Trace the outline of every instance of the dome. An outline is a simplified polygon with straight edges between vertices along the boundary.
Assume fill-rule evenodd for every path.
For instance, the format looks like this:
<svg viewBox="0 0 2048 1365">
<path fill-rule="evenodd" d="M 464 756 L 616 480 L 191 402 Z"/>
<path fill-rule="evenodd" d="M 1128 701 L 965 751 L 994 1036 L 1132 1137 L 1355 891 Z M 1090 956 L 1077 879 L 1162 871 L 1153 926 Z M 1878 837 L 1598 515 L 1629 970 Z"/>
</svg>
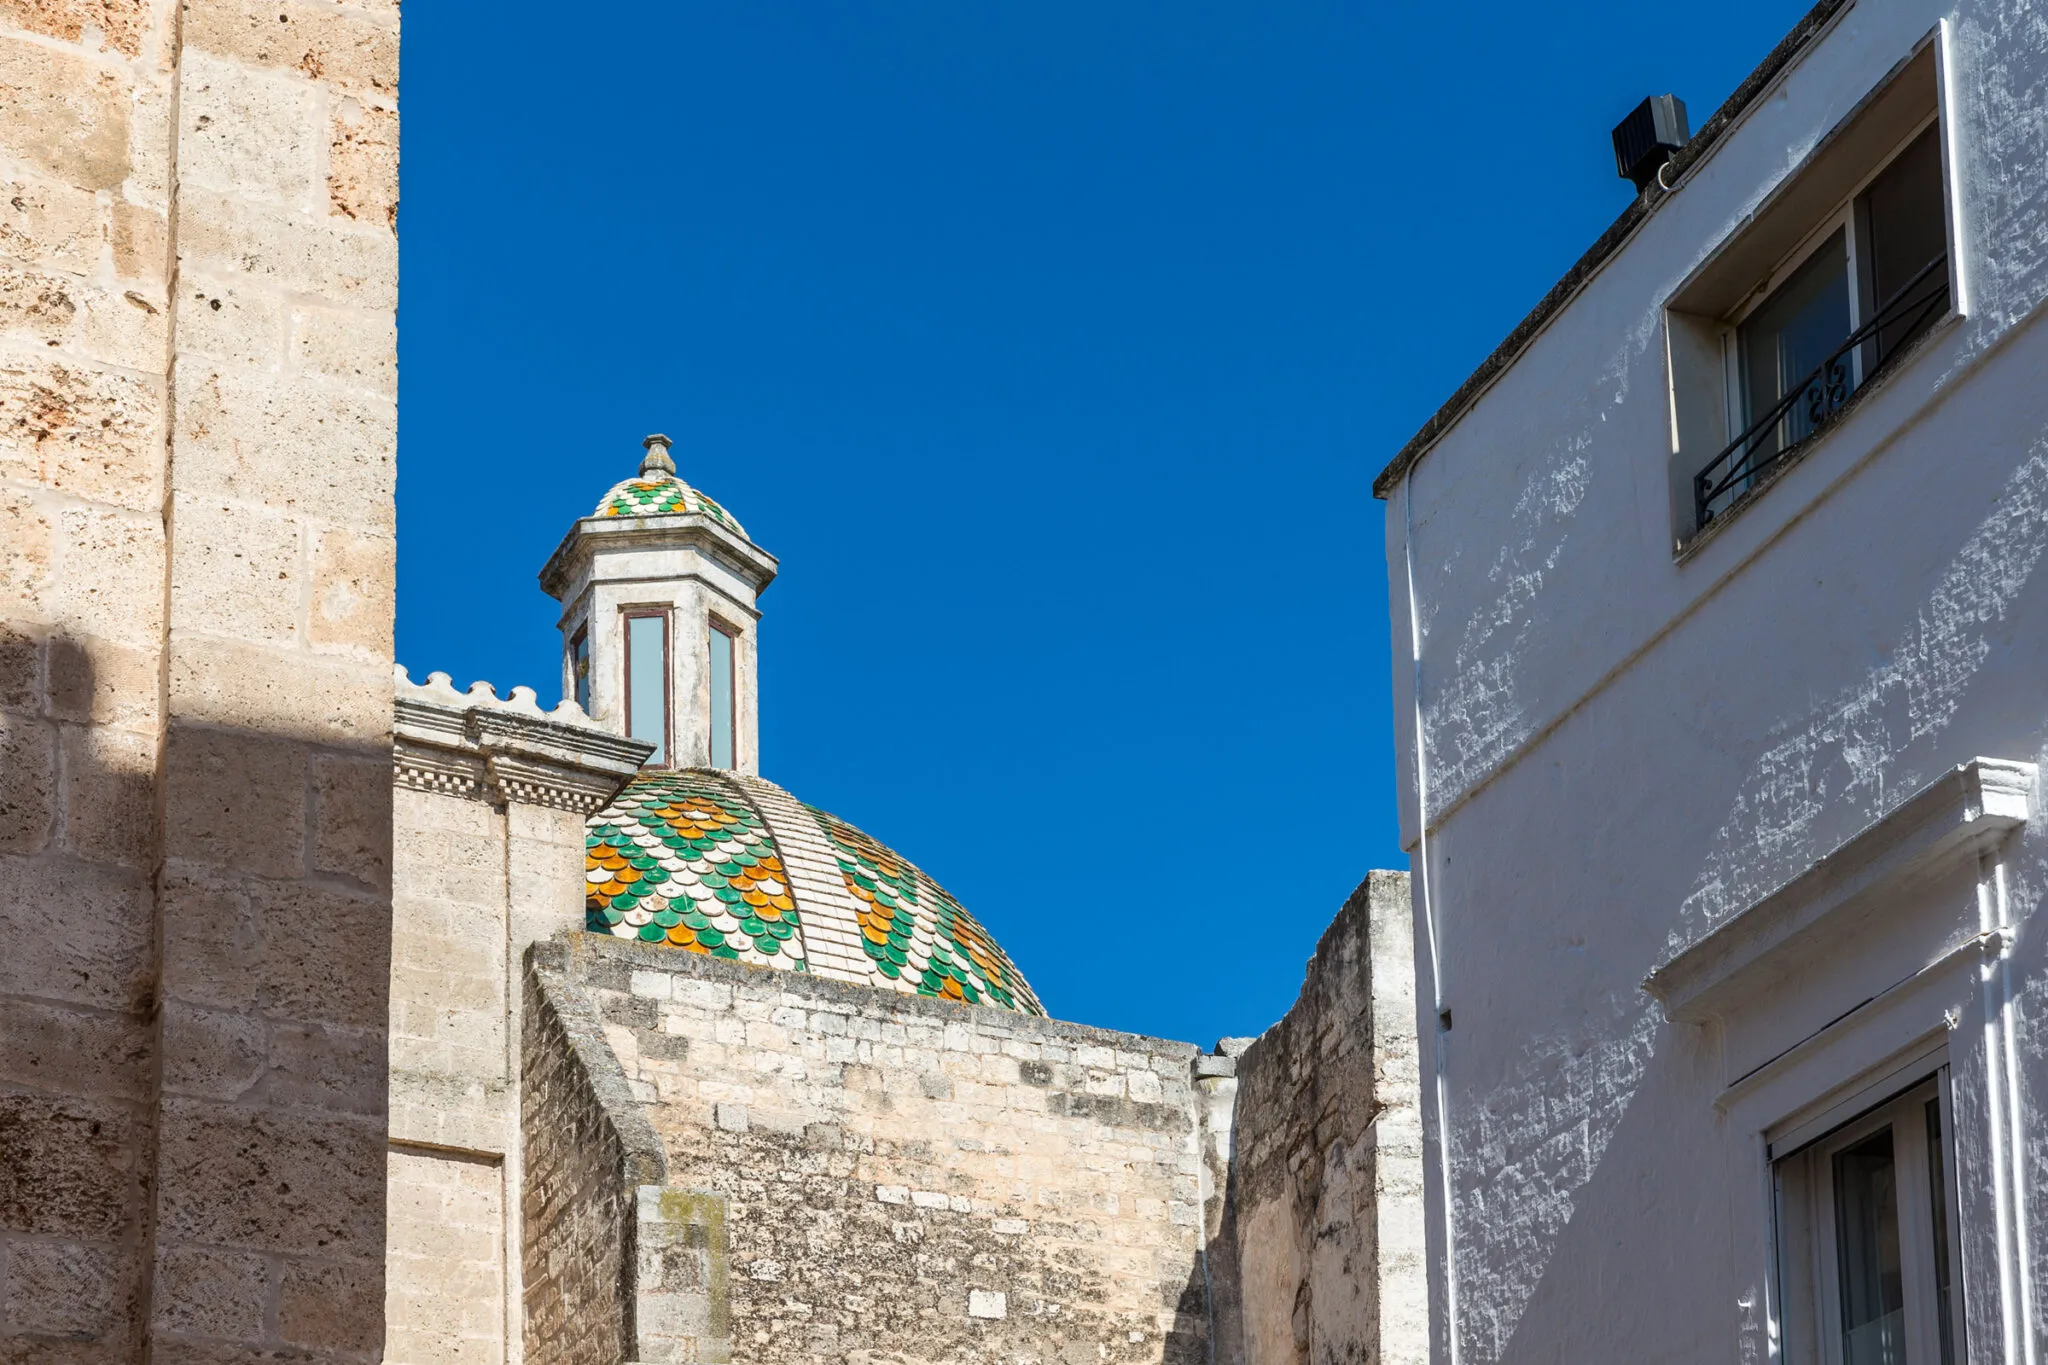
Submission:
<svg viewBox="0 0 2048 1365">
<path fill-rule="evenodd" d="M 587 928 L 598 932 L 764 966 L 811 973 L 910 994 L 947 998 L 1043 1016 L 1046 1011 L 1007 955 L 965 909 L 921 870 L 854 827 L 762 779 L 713 769 L 644 770 L 603 810 L 588 819 L 586 830 Z"/>
<path fill-rule="evenodd" d="M 656 471 L 639 475 L 616 484 L 605 496 L 592 515 L 601 518 L 615 518 L 699 513 L 709 517 L 738 535 L 746 534 L 739 524 L 720 504 L 674 475 Z"/>
</svg>

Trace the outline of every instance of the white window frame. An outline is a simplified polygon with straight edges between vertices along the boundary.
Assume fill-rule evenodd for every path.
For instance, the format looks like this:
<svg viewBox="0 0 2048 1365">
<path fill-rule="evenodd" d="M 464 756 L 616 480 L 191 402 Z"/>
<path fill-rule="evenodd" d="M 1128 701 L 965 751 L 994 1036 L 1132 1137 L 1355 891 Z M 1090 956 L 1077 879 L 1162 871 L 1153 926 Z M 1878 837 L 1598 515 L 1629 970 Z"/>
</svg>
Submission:
<svg viewBox="0 0 2048 1365">
<path fill-rule="evenodd" d="M 1675 562 L 1686 563 L 1760 493 L 1826 441 L 1800 442 L 1801 449 L 1767 469 L 1704 525 L 1696 517 L 1694 479 L 1714 456 L 1745 429 L 1737 329 L 1829 235 L 1846 224 L 1850 258 L 1852 327 L 1861 326 L 1871 307 L 1863 296 L 1861 255 L 1867 250 L 1855 229 L 1856 201 L 1932 123 L 1940 154 L 1948 284 L 1948 311 L 1925 326 L 1922 340 L 1946 331 L 1970 312 L 1956 142 L 1951 21 L 1943 19 L 1916 41 L 1896 65 L 1749 211 L 1736 231 L 1721 240 L 1664 300 L 1670 447 L 1667 467 Z M 1859 126 L 1899 99 L 1917 99 L 1901 81 L 1925 60 L 1932 69 L 1932 103 L 1912 118 L 1911 132 L 1871 158 Z M 1867 165 L 1849 193 L 1841 196 L 1829 185 L 1833 206 L 1805 223 L 1797 245 L 1781 255 L 1760 283 L 1754 274 L 1758 243 L 1793 229 L 1811 211 L 1803 204 L 1845 159 Z M 1859 392 L 1866 384 L 1861 351 L 1854 358 Z"/>
<path fill-rule="evenodd" d="M 1849 333 L 1861 327 L 1875 301 L 1867 299 L 1863 255 L 1868 249 L 1863 237 L 1868 230 L 1856 211 L 1857 202 L 1928 129 L 1942 123 L 1939 109 L 1928 114 L 1884 154 L 1875 169 L 1854 185 L 1829 214 L 1778 263 L 1739 308 L 1720 327 L 1727 429 L 1731 437 L 1745 430 L 1752 419 L 1744 400 L 1740 329 L 1839 229 L 1844 236 L 1849 289 Z M 1951 283 L 1948 310 L 1928 324 L 1925 336 L 1956 314 L 1956 291 Z M 1851 355 L 1856 390 L 1864 384 L 1863 346 Z M 1947 166 L 1943 165 L 1943 199 L 1950 198 Z M 1954 256 L 1955 246 L 1951 239 L 1945 254 Z"/>
<path fill-rule="evenodd" d="M 1939 1074 L 1952 1209 L 1950 1280 L 1965 1349 L 1956 1365 L 2039 1361 L 2030 1245 L 2028 1141 L 2040 1121 L 2018 1081 L 2020 983 L 2012 956 L 2031 902 L 2008 895 L 2007 848 L 2040 803 L 2035 764 L 1981 757 L 1959 765 L 1904 800 L 1789 882 L 1731 915 L 1649 975 L 1643 984 L 1672 1024 L 1703 1027 L 1723 1086 L 1711 1103 L 1732 1167 L 1754 1181 L 1755 1200 L 1739 1199 L 1728 1209 L 1744 1313 L 1735 1359 L 1809 1365 L 1786 1338 L 1800 1311 L 1788 1317 L 1780 1274 L 1790 1233 L 1778 1217 L 1777 1162 Z M 1850 964 L 1820 999 L 1785 984 L 1838 959 Z"/>
<path fill-rule="evenodd" d="M 1907 1365 L 1935 1365 L 1965 1361 L 1960 1216 L 1955 1184 L 1956 1152 L 1948 1070 L 1945 1063 L 1932 1075 L 1891 1094 L 1861 1114 L 1773 1160 L 1773 1179 L 1777 1234 L 1781 1358 L 1785 1365 L 1844 1365 L 1833 1162 L 1836 1155 L 1887 1128 L 1892 1129 L 1897 1189 Z M 1942 1353 L 1935 1273 L 1933 1200 L 1941 1200 L 1951 1294 L 1948 1356 Z M 1942 1143 L 1942 1189 L 1931 1189 L 1924 1115 L 1930 1100 L 1938 1106 Z"/>
</svg>

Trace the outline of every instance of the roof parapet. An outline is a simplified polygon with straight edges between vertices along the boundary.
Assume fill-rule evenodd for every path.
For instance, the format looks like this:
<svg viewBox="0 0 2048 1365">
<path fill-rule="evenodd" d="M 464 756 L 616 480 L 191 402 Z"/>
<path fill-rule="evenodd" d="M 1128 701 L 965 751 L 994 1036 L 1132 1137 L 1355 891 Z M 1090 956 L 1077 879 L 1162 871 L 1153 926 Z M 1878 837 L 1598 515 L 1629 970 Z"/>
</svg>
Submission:
<svg viewBox="0 0 2048 1365">
<path fill-rule="evenodd" d="M 413 682 L 403 665 L 394 665 L 394 779 L 399 785 L 498 804 L 513 802 L 553 807 L 587 815 L 603 808 L 639 770 L 654 747 L 646 742 L 624 738 L 598 726 L 571 699 L 544 713 L 533 689 L 521 685 L 500 699 L 491 683 L 480 681 L 459 692 L 446 672 L 431 672 L 425 684 Z"/>
</svg>

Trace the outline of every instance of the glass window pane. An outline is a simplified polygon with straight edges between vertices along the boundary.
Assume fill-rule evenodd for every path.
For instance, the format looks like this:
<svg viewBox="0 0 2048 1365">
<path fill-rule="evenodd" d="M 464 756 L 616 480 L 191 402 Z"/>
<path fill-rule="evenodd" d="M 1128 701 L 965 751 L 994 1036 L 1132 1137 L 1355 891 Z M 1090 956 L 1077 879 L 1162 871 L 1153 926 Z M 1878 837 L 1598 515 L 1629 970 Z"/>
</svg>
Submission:
<svg viewBox="0 0 2048 1365">
<path fill-rule="evenodd" d="M 667 692 L 666 661 L 666 619 L 660 616 L 635 616 L 627 618 L 628 736 L 652 743 L 656 746 L 647 763 L 664 767 L 668 761 L 666 750 Z"/>
<path fill-rule="evenodd" d="M 1839 230 L 1797 269 L 1784 285 L 1739 326 L 1746 426 L 1760 419 L 1789 394 L 1799 395 L 1782 418 L 1754 442 L 1755 462 L 1760 462 L 1810 435 L 1820 419 L 1846 399 L 1854 381 L 1846 359 L 1822 372 L 1822 365 L 1851 333 L 1846 234 Z"/>
<path fill-rule="evenodd" d="M 1932 264 L 1945 256 L 1946 246 L 1939 143 L 1932 125 L 1873 181 L 1864 198 L 1869 238 L 1872 315 L 1884 308 L 1895 319 L 1880 326 L 1875 344 L 1879 362 L 1946 312 L 1947 270 Z"/>
<path fill-rule="evenodd" d="M 1933 1237 L 1933 1267 L 1941 1365 L 1954 1365 L 1954 1326 L 1949 1249 L 1946 1166 L 1939 1099 L 1927 1101 L 1925 1106 Z"/>
<path fill-rule="evenodd" d="M 714 624 L 710 630 L 710 763 L 714 768 L 731 769 L 734 765 L 734 638 Z"/>
<path fill-rule="evenodd" d="M 590 705 L 590 660 L 588 635 L 586 631 L 578 633 L 571 645 L 574 699 L 579 707 L 588 713 Z"/>
<path fill-rule="evenodd" d="M 1890 1127 L 1834 1156 L 1834 1185 L 1844 1365 L 1905 1365 L 1903 1277 L 1900 1255 L 1896 1168 Z"/>
</svg>

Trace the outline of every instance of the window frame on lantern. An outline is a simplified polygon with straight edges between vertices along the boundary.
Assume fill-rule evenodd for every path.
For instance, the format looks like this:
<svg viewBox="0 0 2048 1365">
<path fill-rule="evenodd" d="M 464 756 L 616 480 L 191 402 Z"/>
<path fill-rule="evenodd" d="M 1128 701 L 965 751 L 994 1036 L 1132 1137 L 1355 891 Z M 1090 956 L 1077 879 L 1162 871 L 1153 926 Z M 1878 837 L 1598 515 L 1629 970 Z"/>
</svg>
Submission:
<svg viewBox="0 0 2048 1365">
<path fill-rule="evenodd" d="M 587 621 L 577 627 L 571 636 L 568 647 L 569 696 L 586 715 L 590 714 L 592 699 L 590 629 Z"/>
<path fill-rule="evenodd" d="M 727 771 L 739 769 L 739 680 L 742 631 L 740 627 L 725 620 L 714 612 L 707 615 L 707 688 L 710 703 L 707 709 L 707 762 L 710 767 Z M 718 656 L 720 638 L 725 642 L 726 662 L 724 685 L 724 720 L 725 762 L 718 761 L 720 746 Z"/>
<path fill-rule="evenodd" d="M 624 733 L 630 737 L 647 741 L 648 737 L 638 732 L 634 701 L 634 621 L 657 619 L 661 627 L 661 685 L 659 746 L 643 766 L 654 768 L 673 767 L 673 649 L 672 608 L 662 603 L 621 608 Z"/>
</svg>

